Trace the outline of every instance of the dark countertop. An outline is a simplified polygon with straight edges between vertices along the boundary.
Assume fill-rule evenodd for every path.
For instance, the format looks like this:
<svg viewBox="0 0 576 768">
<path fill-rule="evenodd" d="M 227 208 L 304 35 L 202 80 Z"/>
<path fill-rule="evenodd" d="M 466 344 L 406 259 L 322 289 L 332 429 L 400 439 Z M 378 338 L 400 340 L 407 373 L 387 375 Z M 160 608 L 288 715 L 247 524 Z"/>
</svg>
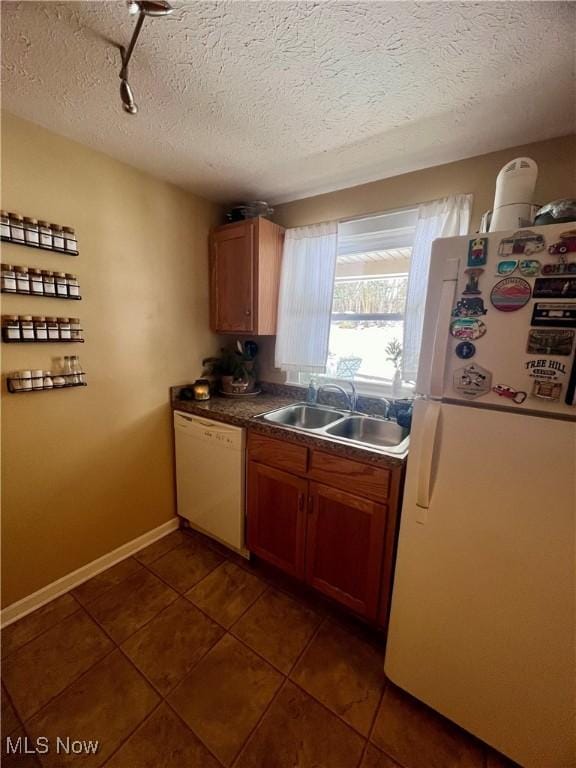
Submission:
<svg viewBox="0 0 576 768">
<path fill-rule="evenodd" d="M 278 393 L 266 391 L 252 398 L 227 398 L 220 396 L 214 396 L 208 401 L 199 402 L 179 399 L 178 394 L 179 388 L 173 388 L 172 397 L 172 405 L 173 409 L 240 427 L 247 428 L 262 434 L 326 451 L 345 457 L 392 468 L 403 466 L 407 458 L 407 452 L 400 455 L 391 455 L 372 449 L 341 442 L 335 439 L 277 424 L 261 420 L 257 417 L 270 411 L 304 401 L 303 392 L 289 393 L 287 386 Z"/>
</svg>

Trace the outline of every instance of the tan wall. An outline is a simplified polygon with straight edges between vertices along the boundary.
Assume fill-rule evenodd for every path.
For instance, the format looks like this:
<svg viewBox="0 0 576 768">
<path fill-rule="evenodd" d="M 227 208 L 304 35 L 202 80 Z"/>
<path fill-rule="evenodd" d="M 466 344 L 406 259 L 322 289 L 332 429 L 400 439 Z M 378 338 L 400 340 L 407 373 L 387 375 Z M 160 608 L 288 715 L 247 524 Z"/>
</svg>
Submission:
<svg viewBox="0 0 576 768">
<path fill-rule="evenodd" d="M 324 221 L 345 219 L 397 209 L 456 194 L 472 193 L 474 197 L 471 231 L 477 230 L 483 212 L 492 208 L 497 173 L 506 162 L 518 156 L 530 156 L 539 164 L 539 174 L 534 201 L 545 202 L 563 197 L 576 196 L 576 136 L 572 135 L 500 151 L 334 192 L 307 198 L 277 206 L 274 219 L 283 226 L 296 227 Z M 261 376 L 267 380 L 284 382 L 285 378 L 282 372 L 274 368 L 274 338 L 269 337 L 261 343 Z"/>
<path fill-rule="evenodd" d="M 217 348 L 217 341 L 208 330 L 207 236 L 209 227 L 220 220 L 218 207 L 106 156 L 8 115 L 2 122 L 2 207 L 77 228 L 80 256 L 75 258 L 7 244 L 3 247 L 2 262 L 71 271 L 79 275 L 83 301 L 77 303 L 18 296 L 4 297 L 2 313 L 80 315 L 87 343 L 80 345 L 3 345 L 2 372 L 28 368 L 51 369 L 51 357 L 78 353 L 87 373 L 87 389 L 16 395 L 6 394 L 3 385 L 2 454 L 3 511 L 2 516 L 3 604 L 7 605 L 172 518 L 174 511 L 172 443 L 168 387 L 197 377 L 202 356 Z"/>
</svg>

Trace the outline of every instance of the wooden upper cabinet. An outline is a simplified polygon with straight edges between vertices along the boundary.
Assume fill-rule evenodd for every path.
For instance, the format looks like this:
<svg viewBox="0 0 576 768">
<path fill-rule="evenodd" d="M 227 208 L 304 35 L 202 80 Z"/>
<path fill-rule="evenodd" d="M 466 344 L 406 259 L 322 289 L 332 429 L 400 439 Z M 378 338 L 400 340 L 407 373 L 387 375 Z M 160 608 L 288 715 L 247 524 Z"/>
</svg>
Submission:
<svg viewBox="0 0 576 768">
<path fill-rule="evenodd" d="M 247 541 L 250 551 L 266 560 L 292 576 L 304 579 L 304 551 L 307 481 L 285 472 L 258 463 L 254 461 L 248 461 L 248 483 L 247 502 L 248 510 Z"/>
<path fill-rule="evenodd" d="M 309 492 L 309 508 L 306 537 L 306 580 L 310 585 L 351 609 L 371 620 L 377 619 L 382 561 L 386 524 L 387 506 L 311 481 Z"/>
<path fill-rule="evenodd" d="M 210 237 L 210 320 L 212 330 L 219 333 L 248 333 L 258 335 L 272 335 L 276 333 L 276 324 L 279 284 L 284 232 L 283 228 L 262 217 L 225 225 L 214 229 Z"/>
</svg>

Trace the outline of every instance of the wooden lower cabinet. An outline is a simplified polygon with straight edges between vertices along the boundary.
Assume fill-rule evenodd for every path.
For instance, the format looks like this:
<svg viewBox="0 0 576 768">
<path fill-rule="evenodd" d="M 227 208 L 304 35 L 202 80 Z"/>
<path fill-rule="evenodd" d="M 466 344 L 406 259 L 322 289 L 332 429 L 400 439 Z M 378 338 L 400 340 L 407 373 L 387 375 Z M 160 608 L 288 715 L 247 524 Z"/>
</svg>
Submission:
<svg viewBox="0 0 576 768">
<path fill-rule="evenodd" d="M 305 574 L 304 557 L 307 481 L 288 473 L 250 460 L 248 466 L 247 502 L 248 510 L 247 540 L 249 550 L 291 575 L 303 579 Z"/>
<path fill-rule="evenodd" d="M 388 467 L 333 455 L 292 442 L 248 431 L 247 505 L 247 543 L 251 552 L 381 627 L 386 627 L 393 571 L 399 501 L 403 474 L 403 467 Z"/>
<path fill-rule="evenodd" d="M 386 506 L 312 481 L 309 486 L 309 513 L 307 519 L 306 542 L 306 582 L 323 593 L 369 619 L 375 620 L 378 612 L 381 568 L 386 526 Z"/>
</svg>

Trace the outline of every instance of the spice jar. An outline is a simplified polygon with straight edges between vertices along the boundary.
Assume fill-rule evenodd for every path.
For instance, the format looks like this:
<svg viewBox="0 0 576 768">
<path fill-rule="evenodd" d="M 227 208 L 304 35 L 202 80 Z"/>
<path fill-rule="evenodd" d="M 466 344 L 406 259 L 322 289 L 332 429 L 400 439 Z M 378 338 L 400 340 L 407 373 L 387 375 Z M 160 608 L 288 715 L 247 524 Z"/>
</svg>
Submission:
<svg viewBox="0 0 576 768">
<path fill-rule="evenodd" d="M 52 389 L 54 385 L 53 382 L 52 375 L 50 371 L 44 371 L 43 378 L 43 389 Z"/>
<path fill-rule="evenodd" d="M 2 210 L 0 213 L 0 238 L 3 240 L 10 240 L 10 226 L 9 215 L 7 211 Z"/>
<path fill-rule="evenodd" d="M 49 341 L 57 341 L 60 339 L 58 318 L 54 317 L 47 317 L 46 319 L 48 338 Z"/>
<path fill-rule="evenodd" d="M 56 289 L 54 273 L 49 270 L 42 270 L 43 285 L 44 295 L 49 296 L 56 296 Z"/>
<path fill-rule="evenodd" d="M 52 236 L 52 231 L 50 223 L 45 221 L 38 221 L 39 229 L 39 236 L 40 246 L 43 248 L 52 249 L 53 245 Z"/>
<path fill-rule="evenodd" d="M 68 297 L 68 286 L 66 278 L 66 274 L 62 272 L 55 272 L 56 295 L 60 297 Z"/>
<path fill-rule="evenodd" d="M 67 341 L 71 340 L 71 331 L 70 322 L 69 318 L 58 318 L 59 332 L 59 336 L 60 340 Z"/>
<path fill-rule="evenodd" d="M 18 315 L 4 315 L 2 318 L 2 336 L 5 341 L 17 341 L 21 340 L 21 336 L 20 319 Z"/>
<path fill-rule="evenodd" d="M 22 341 L 35 341 L 34 330 L 34 326 L 32 316 L 24 315 L 20 317 L 20 321 L 21 337 Z"/>
<path fill-rule="evenodd" d="M 47 325 L 46 318 L 43 316 L 34 316 L 33 318 L 35 339 L 38 341 L 48 341 Z"/>
<path fill-rule="evenodd" d="M 39 246 L 39 232 L 38 221 L 32 218 L 24 217 L 23 221 L 24 223 L 24 229 L 25 241 L 27 245 L 34 246 Z"/>
<path fill-rule="evenodd" d="M 30 293 L 30 287 L 29 272 L 27 267 L 22 267 L 18 266 L 14 268 L 16 276 L 16 285 L 18 293 Z"/>
<path fill-rule="evenodd" d="M 37 295 L 44 295 L 44 289 L 42 273 L 43 272 L 39 269 L 34 268 L 29 270 L 30 284 L 30 293 Z"/>
<path fill-rule="evenodd" d="M 43 387 L 44 372 L 41 370 L 31 370 L 32 378 L 32 388 L 35 390 L 41 390 Z"/>
<path fill-rule="evenodd" d="M 2 292 L 11 293 L 16 293 L 17 288 L 16 281 L 16 274 L 12 265 L 2 264 L 0 269 L 1 271 L 1 288 Z"/>
<path fill-rule="evenodd" d="M 66 272 L 66 279 L 67 283 L 68 295 L 71 298 L 79 298 L 80 294 L 79 283 L 77 276 Z"/>
<path fill-rule="evenodd" d="M 24 223 L 23 218 L 20 214 L 9 212 L 10 235 L 10 239 L 15 242 L 23 243 L 25 241 L 24 228 Z"/>
<path fill-rule="evenodd" d="M 53 246 L 54 250 L 65 251 L 65 243 L 64 234 L 62 229 L 59 225 L 51 223 L 51 225 Z"/>
<path fill-rule="evenodd" d="M 70 325 L 71 339 L 75 341 L 78 341 L 82 339 L 82 330 L 80 326 L 80 318 L 69 318 Z"/>
<path fill-rule="evenodd" d="M 54 388 L 60 388 L 65 386 L 66 385 L 66 381 L 63 375 L 57 374 L 52 377 L 53 385 Z"/>
<path fill-rule="evenodd" d="M 65 250 L 70 253 L 76 254 L 78 253 L 77 246 L 77 241 L 74 228 L 69 227 L 63 227 L 63 231 L 65 240 Z"/>
<path fill-rule="evenodd" d="M 19 372 L 19 385 L 18 389 L 21 391 L 28 391 L 32 390 L 32 372 L 29 370 L 23 370 Z"/>
</svg>

